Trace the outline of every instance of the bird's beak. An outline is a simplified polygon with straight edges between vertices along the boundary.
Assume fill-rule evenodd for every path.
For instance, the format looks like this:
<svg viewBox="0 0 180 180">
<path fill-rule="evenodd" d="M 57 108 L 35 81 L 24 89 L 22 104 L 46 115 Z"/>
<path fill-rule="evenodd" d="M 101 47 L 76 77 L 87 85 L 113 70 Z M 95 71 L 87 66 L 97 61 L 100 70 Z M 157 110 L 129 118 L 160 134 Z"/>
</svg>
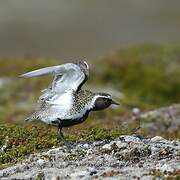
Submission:
<svg viewBox="0 0 180 180">
<path fill-rule="evenodd" d="M 117 105 L 121 105 L 118 103 L 113 100 L 112 99 L 112 104 Z"/>
</svg>

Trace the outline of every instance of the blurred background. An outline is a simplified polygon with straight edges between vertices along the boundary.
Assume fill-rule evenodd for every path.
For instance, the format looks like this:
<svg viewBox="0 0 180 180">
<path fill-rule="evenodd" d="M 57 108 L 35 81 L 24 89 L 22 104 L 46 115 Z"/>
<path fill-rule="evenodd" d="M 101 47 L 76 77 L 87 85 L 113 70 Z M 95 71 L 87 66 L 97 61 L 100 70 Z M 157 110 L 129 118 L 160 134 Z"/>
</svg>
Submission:
<svg viewBox="0 0 180 180">
<path fill-rule="evenodd" d="M 178 0 L 174 0 L 173 3 L 166 0 L 159 0 L 155 1 L 147 0 L 139 0 L 133 1 L 129 0 L 123 1 L 125 0 L 101 0 L 97 1 L 85 0 L 68 1 L 64 0 L 30 0 L 32 1 L 16 0 L 11 1 L 7 0 L 0 2 L 0 57 L 7 57 L 38 56 L 45 57 L 67 59 L 72 59 L 85 57 L 89 60 L 104 56 L 108 53 L 118 48 L 145 42 L 161 43 L 178 42 L 180 38 L 179 34 L 180 30 L 180 23 L 179 19 L 180 15 L 180 3 Z"/>
<path fill-rule="evenodd" d="M 39 78 L 35 78 L 23 80 L 15 79 L 19 74 L 32 70 L 47 66 L 85 59 L 90 65 L 90 78 L 85 88 L 97 91 L 103 91 L 112 94 L 115 99 L 120 102 L 121 106 L 117 108 L 113 107 L 108 110 L 91 114 L 89 118 L 85 123 L 66 129 L 67 135 L 71 139 L 90 139 L 96 140 L 116 137 L 121 134 L 138 134 L 151 137 L 158 135 L 168 138 L 180 138 L 180 132 L 180 91 L 180 1 L 156 0 L 157 1 L 147 0 L 100 0 L 96 1 L 90 0 L 78 0 L 74 1 L 60 0 L 33 0 L 29 1 L 19 0 L 5 0 L 0 2 L 0 146 L 4 144 L 8 138 L 10 150 L 0 157 L 0 165 L 7 162 L 11 162 L 14 156 L 21 157 L 37 149 L 48 148 L 58 144 L 55 129 L 36 122 L 29 125 L 24 123 L 24 119 L 36 108 L 36 102 L 41 94 L 40 90 L 46 88 L 52 79 L 48 77 Z M 137 130 L 139 123 L 141 119 L 141 128 Z M 17 153 L 21 148 L 21 154 Z M 24 147 L 28 143 L 28 148 Z"/>
</svg>

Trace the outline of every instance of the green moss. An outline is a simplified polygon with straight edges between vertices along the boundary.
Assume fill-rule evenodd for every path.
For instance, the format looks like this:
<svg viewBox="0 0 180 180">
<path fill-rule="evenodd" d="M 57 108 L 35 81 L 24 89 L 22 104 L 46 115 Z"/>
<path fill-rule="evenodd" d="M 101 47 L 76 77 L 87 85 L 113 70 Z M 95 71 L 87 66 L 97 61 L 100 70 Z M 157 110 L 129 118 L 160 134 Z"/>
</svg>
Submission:
<svg viewBox="0 0 180 180">
<path fill-rule="evenodd" d="M 113 130 L 105 129 L 104 127 L 104 129 L 97 127 L 99 128 L 97 128 L 82 130 L 81 131 L 78 135 L 79 138 L 85 140 L 91 141 L 100 140 L 109 139 L 113 139 L 117 137 L 121 134 L 123 133 L 118 129 L 117 131 L 117 129 Z"/>
<path fill-rule="evenodd" d="M 45 176 L 43 172 L 41 172 L 37 174 L 36 179 L 37 180 L 44 180 L 45 178 Z"/>
<path fill-rule="evenodd" d="M 27 155 L 31 153 L 36 152 L 39 150 L 50 148 L 59 144 L 61 143 L 56 139 L 56 134 L 53 129 L 41 126 L 23 127 L 18 126 L 14 125 L 5 125 L 1 124 L 0 127 L 1 134 L 0 135 L 0 145 L 1 149 L 4 145 L 4 149 L 0 154 L 0 166 L 3 165 L 16 162 L 22 159 Z"/>
<path fill-rule="evenodd" d="M 79 150 L 74 153 L 71 153 L 66 156 L 65 159 L 66 160 L 70 161 L 74 161 L 78 160 L 86 155 L 86 152 L 82 150 Z"/>
<path fill-rule="evenodd" d="M 0 148 L 5 147 L 3 151 L 1 152 L 0 153 L 0 168 L 1 168 L 8 164 L 13 163 L 14 163 L 21 160 L 26 156 L 31 153 L 38 152 L 38 151 L 50 148 L 61 145 L 63 142 L 57 140 L 56 132 L 54 129 L 47 126 L 43 126 L 41 125 L 24 127 L 15 125 L 1 124 L 0 125 L 0 132 L 1 130 L 0 139 Z M 106 138 L 108 139 L 112 139 L 118 136 L 119 134 L 112 131 L 112 132 L 109 131 L 105 129 L 97 129 L 99 128 L 90 130 L 88 129 L 78 133 L 74 134 L 68 133 L 70 134 L 65 135 L 65 137 L 68 141 L 73 142 L 77 140 L 101 140 Z M 67 157 L 69 159 L 76 159 L 83 155 L 83 152 L 79 151 L 74 155 L 72 154 Z"/>
</svg>

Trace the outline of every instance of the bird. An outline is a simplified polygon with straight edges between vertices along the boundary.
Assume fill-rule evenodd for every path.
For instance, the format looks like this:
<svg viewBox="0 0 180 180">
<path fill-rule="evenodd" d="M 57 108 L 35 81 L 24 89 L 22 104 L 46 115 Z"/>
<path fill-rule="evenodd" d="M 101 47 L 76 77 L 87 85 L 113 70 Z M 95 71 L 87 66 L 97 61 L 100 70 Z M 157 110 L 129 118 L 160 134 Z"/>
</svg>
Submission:
<svg viewBox="0 0 180 180">
<path fill-rule="evenodd" d="M 57 134 L 57 138 L 66 141 L 63 134 L 62 129 L 65 127 L 69 127 L 83 122 L 87 119 L 90 112 L 102 110 L 108 108 L 111 104 L 119 105 L 119 103 L 113 100 L 111 95 L 107 93 L 99 92 L 94 92 L 87 90 L 82 89 L 83 84 L 88 80 L 89 74 L 89 67 L 87 62 L 82 60 L 75 63 L 67 63 L 63 64 L 39 69 L 29 72 L 23 74 L 18 77 L 23 78 L 29 78 L 47 75 L 50 75 L 54 77 L 52 82 L 47 89 L 43 90 L 41 95 L 38 100 L 38 106 L 34 112 L 24 120 L 27 121 L 39 120 L 49 125 L 56 126 L 58 130 Z"/>
</svg>

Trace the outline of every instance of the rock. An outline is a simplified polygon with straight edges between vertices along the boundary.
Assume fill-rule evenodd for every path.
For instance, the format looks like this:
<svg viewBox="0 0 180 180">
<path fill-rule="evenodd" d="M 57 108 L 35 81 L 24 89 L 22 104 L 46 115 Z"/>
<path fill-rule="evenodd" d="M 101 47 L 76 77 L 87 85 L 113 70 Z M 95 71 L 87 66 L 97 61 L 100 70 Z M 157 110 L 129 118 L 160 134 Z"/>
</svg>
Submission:
<svg viewBox="0 0 180 180">
<path fill-rule="evenodd" d="M 152 179 L 161 173 L 163 176 L 169 174 L 174 177 L 176 172 L 180 169 L 180 163 L 178 163 L 180 159 L 180 140 L 173 141 L 169 141 L 159 136 L 149 139 L 136 136 L 125 135 L 113 140 L 109 140 L 90 142 L 79 142 L 74 144 L 70 150 L 64 146 L 58 148 L 54 148 L 40 153 L 31 155 L 22 162 L 0 170 L 0 180 L 19 179 L 23 178 L 29 179 L 79 179 L 134 179 L 132 178 L 141 179 Z"/>
<path fill-rule="evenodd" d="M 152 146 L 151 149 L 151 156 L 149 157 L 154 158 L 158 158 L 159 154 L 159 148 Z"/>
<path fill-rule="evenodd" d="M 78 170 L 80 171 L 77 171 L 73 173 L 72 173 L 70 177 L 73 179 L 81 179 L 85 177 L 86 175 L 87 177 L 87 171 L 83 170 Z"/>
<path fill-rule="evenodd" d="M 89 173 L 90 171 L 89 175 L 92 176 L 98 173 L 97 172 L 97 171 L 95 167 L 91 167 L 90 169 L 89 167 Z"/>
<path fill-rule="evenodd" d="M 139 115 L 140 113 L 140 109 L 138 107 L 134 107 L 132 110 L 133 115 Z"/>
<path fill-rule="evenodd" d="M 151 138 L 151 141 L 164 141 L 165 139 L 163 137 L 159 136 L 154 136 L 156 137 Z"/>
<path fill-rule="evenodd" d="M 104 149 L 111 150 L 111 144 L 106 144 L 101 148 Z"/>
<path fill-rule="evenodd" d="M 120 136 L 120 138 L 124 138 L 124 141 L 127 142 L 141 142 L 141 139 L 137 136 Z"/>
<path fill-rule="evenodd" d="M 135 118 L 141 122 L 141 126 L 148 135 L 153 135 L 158 133 L 159 134 L 169 134 L 169 135 L 174 132 L 178 132 L 180 128 L 180 104 L 174 104 L 174 105 L 157 109 L 139 114 L 139 115 Z"/>
<path fill-rule="evenodd" d="M 89 147 L 89 145 L 87 143 L 82 146 L 86 149 L 90 148 Z"/>
<path fill-rule="evenodd" d="M 174 170 L 170 165 L 166 164 L 164 164 L 160 169 L 161 172 L 164 173 L 173 173 L 174 171 Z"/>
<path fill-rule="evenodd" d="M 39 159 L 36 161 L 39 166 L 41 166 L 45 165 L 45 160 L 43 159 Z"/>
<path fill-rule="evenodd" d="M 127 143 L 121 142 L 122 141 L 117 141 L 116 144 L 119 149 L 125 149 L 127 147 Z"/>
</svg>

